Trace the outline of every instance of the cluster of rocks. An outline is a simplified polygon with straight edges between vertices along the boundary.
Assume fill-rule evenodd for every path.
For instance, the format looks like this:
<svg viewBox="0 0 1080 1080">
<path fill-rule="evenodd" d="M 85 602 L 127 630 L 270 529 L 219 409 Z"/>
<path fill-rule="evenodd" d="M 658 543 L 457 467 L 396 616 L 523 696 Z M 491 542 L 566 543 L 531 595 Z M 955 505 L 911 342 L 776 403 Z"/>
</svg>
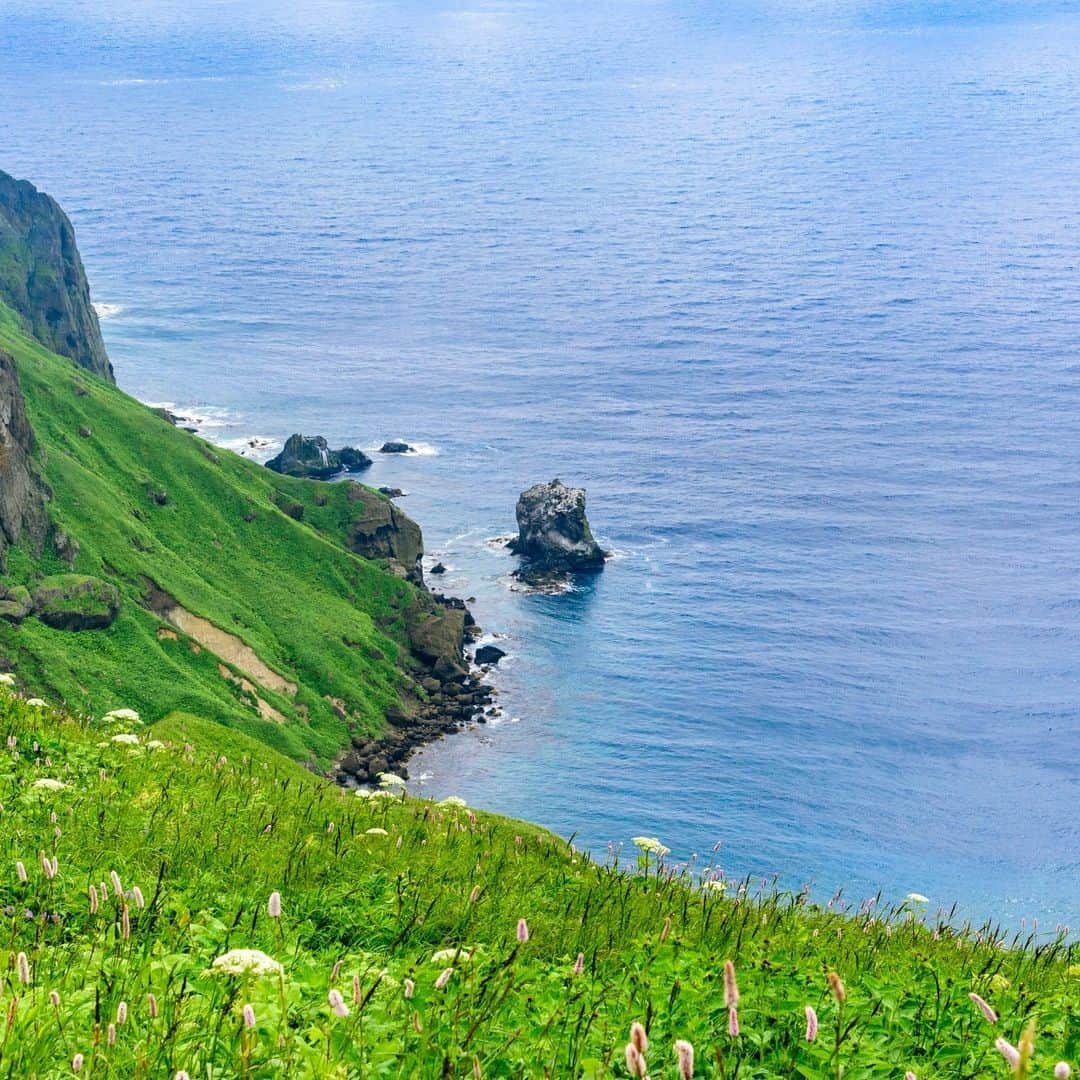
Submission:
<svg viewBox="0 0 1080 1080">
<path fill-rule="evenodd" d="M 372 465 L 372 460 L 360 450 L 352 447 L 344 447 L 338 450 L 331 450 L 323 436 L 307 436 L 297 433 L 290 436 L 279 454 L 266 463 L 268 468 L 283 475 L 311 479 L 326 480 L 345 472 L 359 472 Z"/>
<path fill-rule="evenodd" d="M 115 585 L 92 576 L 73 574 L 61 574 L 45 578 L 36 585 L 33 592 L 23 585 L 0 585 L 0 619 L 17 624 L 32 615 L 54 629 L 70 631 L 101 629 L 110 626 L 117 616 L 120 606 L 120 594 Z"/>
</svg>

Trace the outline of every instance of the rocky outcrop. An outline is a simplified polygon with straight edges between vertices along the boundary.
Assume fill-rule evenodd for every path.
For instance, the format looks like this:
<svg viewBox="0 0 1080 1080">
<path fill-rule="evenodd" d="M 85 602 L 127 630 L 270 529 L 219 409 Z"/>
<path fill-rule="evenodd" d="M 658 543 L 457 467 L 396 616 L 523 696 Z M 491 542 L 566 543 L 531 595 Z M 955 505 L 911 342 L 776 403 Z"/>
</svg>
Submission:
<svg viewBox="0 0 1080 1080">
<path fill-rule="evenodd" d="M 120 605 L 120 595 L 115 585 L 94 577 L 76 574 L 62 574 L 46 578 L 37 586 L 33 594 L 33 613 L 43 622 L 54 629 L 76 631 L 107 628 L 116 619 Z"/>
<path fill-rule="evenodd" d="M 489 665 L 497 665 L 501 659 L 505 657 L 507 653 L 496 645 L 489 644 L 480 647 L 476 650 L 474 659 L 477 664 L 482 666 Z"/>
<path fill-rule="evenodd" d="M 348 498 L 357 510 L 349 525 L 346 540 L 349 549 L 366 558 L 388 560 L 390 568 L 417 585 L 423 585 L 421 561 L 423 553 L 423 540 L 420 527 L 388 499 L 353 482 L 349 488 Z"/>
<path fill-rule="evenodd" d="M 287 440 L 280 454 L 266 463 L 267 467 L 278 473 L 295 477 L 323 480 L 329 479 L 343 472 L 359 472 L 373 464 L 371 459 L 360 450 L 348 446 L 338 450 L 330 450 L 324 437 L 293 434 Z"/>
<path fill-rule="evenodd" d="M 23 586 L 0 586 L 0 619 L 17 624 L 21 623 L 31 612 L 33 608 L 32 598 L 27 588 Z"/>
<path fill-rule="evenodd" d="M 6 551 L 8 546 L 24 540 L 35 553 L 41 550 L 48 526 L 45 505 L 47 490 L 37 471 L 34 459 L 35 440 L 27 415 L 14 361 L 11 356 L 0 352 L 0 569 L 6 564 Z"/>
<path fill-rule="evenodd" d="M 516 512 L 519 534 L 508 546 L 523 558 L 523 565 L 517 574 L 525 580 L 536 580 L 562 574 L 602 570 L 607 553 L 594 540 L 585 512 L 586 496 L 584 489 L 567 487 L 557 478 L 547 484 L 537 484 L 522 493 L 517 503 Z"/>
<path fill-rule="evenodd" d="M 403 441 L 391 440 L 383 443 L 379 450 L 379 453 L 386 454 L 406 454 L 415 452 L 413 447 Z"/>
<path fill-rule="evenodd" d="M 17 312 L 32 335 L 52 351 L 112 382 L 114 377 L 101 334 L 98 318 L 92 305 L 86 276 L 69 219 L 51 197 L 38 191 L 33 185 L 0 172 L 0 300 Z"/>
</svg>

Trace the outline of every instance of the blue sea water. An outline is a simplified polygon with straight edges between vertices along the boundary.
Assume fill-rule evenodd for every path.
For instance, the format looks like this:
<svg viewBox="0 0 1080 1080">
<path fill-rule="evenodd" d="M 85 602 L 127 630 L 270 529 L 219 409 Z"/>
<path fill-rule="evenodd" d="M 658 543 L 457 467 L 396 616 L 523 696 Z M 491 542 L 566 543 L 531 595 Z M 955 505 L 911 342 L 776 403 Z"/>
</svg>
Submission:
<svg viewBox="0 0 1080 1080">
<path fill-rule="evenodd" d="M 1080 13 L 1075 3 L 896 0 L 432 0 L 428 2 L 103 0 L 93 5 L 0 0 L 0 166 L 54 193 L 74 219 L 120 384 L 146 401 L 169 401 L 200 416 L 207 434 L 236 446 L 301 430 L 368 447 L 400 435 L 438 452 L 377 462 L 367 479 L 401 486 L 447 578 L 510 654 L 499 673 L 504 719 L 428 749 L 411 766 L 424 790 L 539 821 L 600 852 L 641 832 L 658 836 L 682 859 L 714 848 L 730 875 L 770 875 L 854 898 L 917 891 L 975 918 L 1080 922 Z M 565 595 L 528 595 L 508 588 L 512 558 L 489 540 L 512 529 L 517 492 L 554 475 L 586 487 L 595 531 L 617 554 L 602 575 Z"/>
</svg>

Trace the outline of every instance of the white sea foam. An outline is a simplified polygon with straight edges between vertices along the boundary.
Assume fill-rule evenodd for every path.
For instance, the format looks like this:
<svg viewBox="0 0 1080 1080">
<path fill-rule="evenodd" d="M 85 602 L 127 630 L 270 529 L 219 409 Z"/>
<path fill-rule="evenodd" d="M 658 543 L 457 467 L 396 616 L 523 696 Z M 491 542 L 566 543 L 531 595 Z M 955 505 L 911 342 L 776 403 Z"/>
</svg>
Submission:
<svg viewBox="0 0 1080 1080">
<path fill-rule="evenodd" d="M 328 77 L 295 83 L 285 84 L 281 88 L 287 92 L 335 92 L 344 85 L 344 79 Z"/>
<path fill-rule="evenodd" d="M 93 306 L 101 322 L 112 318 L 120 314 L 124 309 L 123 305 L 113 303 L 95 302 Z"/>
</svg>

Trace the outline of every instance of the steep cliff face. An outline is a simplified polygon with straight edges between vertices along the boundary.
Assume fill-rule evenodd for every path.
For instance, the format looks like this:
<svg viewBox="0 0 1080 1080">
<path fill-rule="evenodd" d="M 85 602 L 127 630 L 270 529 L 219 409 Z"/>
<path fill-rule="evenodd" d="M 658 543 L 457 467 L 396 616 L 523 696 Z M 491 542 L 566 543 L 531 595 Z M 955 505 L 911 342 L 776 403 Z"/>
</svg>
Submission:
<svg viewBox="0 0 1080 1080">
<path fill-rule="evenodd" d="M 33 549 L 40 549 L 48 524 L 45 507 L 45 487 L 38 475 L 33 459 L 34 437 L 27 415 L 14 361 L 8 353 L 0 352 L 0 569 L 4 567 L 7 547 L 22 540 Z"/>
<path fill-rule="evenodd" d="M 33 185 L 0 172 L 0 299 L 20 315 L 31 334 L 52 351 L 110 381 L 115 381 L 103 341 L 97 316 L 91 304 L 88 284 L 70 221 L 52 197 L 38 191 Z"/>
</svg>

